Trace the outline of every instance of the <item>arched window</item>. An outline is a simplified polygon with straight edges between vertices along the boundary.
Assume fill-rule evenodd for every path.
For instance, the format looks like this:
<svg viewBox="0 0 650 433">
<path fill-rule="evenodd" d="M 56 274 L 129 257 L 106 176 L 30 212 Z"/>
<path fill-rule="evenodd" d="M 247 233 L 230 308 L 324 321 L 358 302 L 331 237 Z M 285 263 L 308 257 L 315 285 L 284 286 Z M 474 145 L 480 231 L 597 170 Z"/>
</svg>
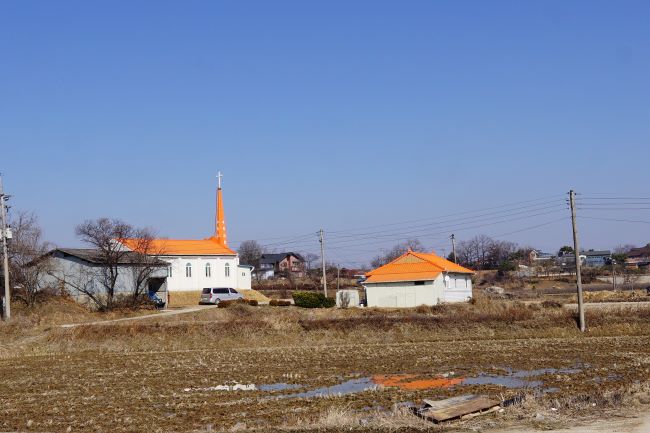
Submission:
<svg viewBox="0 0 650 433">
<path fill-rule="evenodd" d="M 225 269 L 225 276 L 228 277 L 230 276 L 230 265 L 227 263 L 226 262 Z"/>
<path fill-rule="evenodd" d="M 188 262 L 185 267 L 186 275 L 186 277 L 191 277 L 192 275 L 192 267 L 191 263 Z"/>
<path fill-rule="evenodd" d="M 205 276 L 209 278 L 210 276 L 211 278 L 211 267 L 210 263 L 206 263 L 205 268 Z"/>
</svg>

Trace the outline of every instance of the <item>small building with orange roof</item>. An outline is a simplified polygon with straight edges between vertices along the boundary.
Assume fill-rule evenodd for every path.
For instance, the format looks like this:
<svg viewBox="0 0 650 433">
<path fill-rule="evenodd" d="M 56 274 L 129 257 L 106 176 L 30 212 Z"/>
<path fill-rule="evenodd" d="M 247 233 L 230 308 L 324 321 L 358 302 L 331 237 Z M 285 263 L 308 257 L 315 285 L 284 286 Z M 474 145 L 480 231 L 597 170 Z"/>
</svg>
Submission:
<svg viewBox="0 0 650 433">
<path fill-rule="evenodd" d="M 166 293 L 160 293 L 167 298 L 168 304 L 174 306 L 198 303 L 203 289 L 208 288 L 230 288 L 238 290 L 250 290 L 252 267 L 245 264 L 240 264 L 237 252 L 228 247 L 221 183 L 221 174 L 219 174 L 216 196 L 216 209 L 214 234 L 208 238 L 195 240 L 180 239 L 155 239 L 147 243 L 147 254 L 154 255 L 167 263 Z M 141 244 L 140 239 L 120 239 L 121 243 L 131 250 L 137 250 Z"/>
<path fill-rule="evenodd" d="M 435 305 L 445 302 L 463 302 L 472 298 L 472 284 L 471 277 L 474 272 L 433 253 L 422 253 L 409 250 L 401 256 L 387 264 L 366 273 L 366 280 L 362 283 L 366 293 L 366 302 L 368 307 L 415 307 L 421 305 Z"/>
</svg>

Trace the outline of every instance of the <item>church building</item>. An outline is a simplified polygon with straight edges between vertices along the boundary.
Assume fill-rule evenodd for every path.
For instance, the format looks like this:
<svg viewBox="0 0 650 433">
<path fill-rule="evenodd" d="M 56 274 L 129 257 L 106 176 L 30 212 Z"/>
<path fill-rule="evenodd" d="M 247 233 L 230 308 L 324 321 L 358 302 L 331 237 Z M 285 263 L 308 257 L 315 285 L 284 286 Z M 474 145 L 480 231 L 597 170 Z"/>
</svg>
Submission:
<svg viewBox="0 0 650 433">
<path fill-rule="evenodd" d="M 170 306 L 191 305 L 198 304 L 202 289 L 209 287 L 227 287 L 239 290 L 250 290 L 252 266 L 240 264 L 237 252 L 228 247 L 227 240 L 221 182 L 222 176 L 219 172 L 216 200 L 215 233 L 208 238 L 197 240 L 155 239 L 150 246 L 159 259 L 168 263 L 166 283 L 166 292 L 157 294 Z M 121 241 L 127 248 L 136 249 L 137 240 L 126 239 Z"/>
</svg>

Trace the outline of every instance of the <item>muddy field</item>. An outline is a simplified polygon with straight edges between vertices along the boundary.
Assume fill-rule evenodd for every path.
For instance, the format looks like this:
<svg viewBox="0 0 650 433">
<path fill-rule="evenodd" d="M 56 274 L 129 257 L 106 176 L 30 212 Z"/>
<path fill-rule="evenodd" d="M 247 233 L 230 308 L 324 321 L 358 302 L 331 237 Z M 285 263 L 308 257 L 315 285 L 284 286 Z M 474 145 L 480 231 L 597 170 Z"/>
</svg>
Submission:
<svg viewBox="0 0 650 433">
<path fill-rule="evenodd" d="M 371 310 L 333 311 L 241 306 L 231 309 L 218 309 L 138 323 L 124 323 L 63 329 L 46 323 L 0 328 L 12 341 L 0 350 L 0 430 L 153 432 L 309 430 L 348 429 L 387 431 L 461 430 L 471 428 L 499 428 L 519 423 L 542 427 L 569 425 L 577 420 L 604 417 L 623 410 L 647 411 L 650 364 L 650 311 L 643 308 L 623 308 L 588 316 L 590 331 L 586 336 L 578 334 L 572 314 L 564 309 L 485 300 L 477 304 L 390 312 Z M 478 392 L 506 400 L 515 398 L 515 404 L 498 413 L 437 427 L 418 419 L 407 409 L 425 398 L 436 398 Z"/>
</svg>

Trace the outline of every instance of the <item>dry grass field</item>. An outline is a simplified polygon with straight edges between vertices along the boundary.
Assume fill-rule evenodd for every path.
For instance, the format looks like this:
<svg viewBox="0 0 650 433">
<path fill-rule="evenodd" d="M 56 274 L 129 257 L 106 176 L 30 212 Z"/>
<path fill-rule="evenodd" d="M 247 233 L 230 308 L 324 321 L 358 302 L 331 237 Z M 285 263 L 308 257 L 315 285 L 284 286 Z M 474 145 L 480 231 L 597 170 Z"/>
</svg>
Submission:
<svg viewBox="0 0 650 433">
<path fill-rule="evenodd" d="M 650 403 L 650 309 L 624 307 L 588 313 L 589 333 L 581 335 L 569 310 L 550 304 L 544 306 L 479 298 L 475 303 L 389 311 L 370 309 L 328 310 L 304 310 L 293 307 L 252 307 L 244 305 L 131 322 L 63 328 L 59 323 L 98 320 L 96 315 L 63 301 L 52 301 L 29 314 L 19 312 L 14 322 L 0 325 L 0 431 L 155 432 L 265 431 L 449 431 L 486 430 L 521 425 L 540 428 L 558 427 L 623 414 L 647 411 Z M 482 393 L 514 402 L 502 412 L 436 426 L 413 416 L 407 407 L 426 398 L 438 398 L 469 393 Z"/>
</svg>

